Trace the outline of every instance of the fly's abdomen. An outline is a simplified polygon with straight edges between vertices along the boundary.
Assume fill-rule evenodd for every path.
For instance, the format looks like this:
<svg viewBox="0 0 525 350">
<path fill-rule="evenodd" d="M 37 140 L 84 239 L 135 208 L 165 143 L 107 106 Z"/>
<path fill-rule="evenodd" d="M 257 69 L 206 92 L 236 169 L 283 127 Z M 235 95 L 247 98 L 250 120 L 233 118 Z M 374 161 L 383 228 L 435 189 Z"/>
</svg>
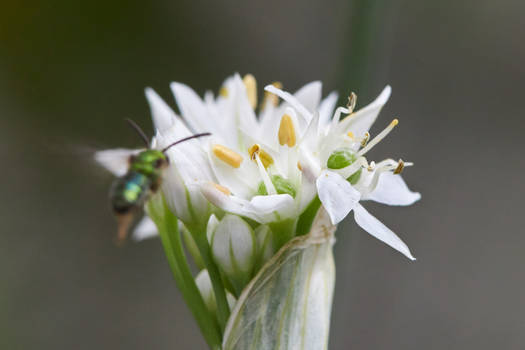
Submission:
<svg viewBox="0 0 525 350">
<path fill-rule="evenodd" d="M 151 179 L 147 176 L 138 172 L 130 171 L 122 177 L 115 180 L 113 184 L 110 196 L 112 206 L 115 213 L 120 214 L 128 213 L 132 208 L 142 206 L 149 195 L 150 189 L 152 183 Z"/>
</svg>

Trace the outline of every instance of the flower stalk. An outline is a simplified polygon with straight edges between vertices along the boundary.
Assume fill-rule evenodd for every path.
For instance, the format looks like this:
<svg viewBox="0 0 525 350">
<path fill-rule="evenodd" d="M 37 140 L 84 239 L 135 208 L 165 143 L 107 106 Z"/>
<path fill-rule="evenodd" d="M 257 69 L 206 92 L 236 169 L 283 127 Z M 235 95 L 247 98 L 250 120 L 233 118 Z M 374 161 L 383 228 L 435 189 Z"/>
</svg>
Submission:
<svg viewBox="0 0 525 350">
<path fill-rule="evenodd" d="M 193 315 L 194 316 L 205 339 L 211 349 L 217 350 L 221 348 L 221 332 L 215 318 L 208 310 L 193 278 L 183 249 L 178 224 L 178 220 L 169 209 L 162 195 L 157 195 L 156 198 L 151 199 L 147 206 L 148 214 L 156 224 L 168 262 L 172 271 L 176 283 Z"/>
</svg>

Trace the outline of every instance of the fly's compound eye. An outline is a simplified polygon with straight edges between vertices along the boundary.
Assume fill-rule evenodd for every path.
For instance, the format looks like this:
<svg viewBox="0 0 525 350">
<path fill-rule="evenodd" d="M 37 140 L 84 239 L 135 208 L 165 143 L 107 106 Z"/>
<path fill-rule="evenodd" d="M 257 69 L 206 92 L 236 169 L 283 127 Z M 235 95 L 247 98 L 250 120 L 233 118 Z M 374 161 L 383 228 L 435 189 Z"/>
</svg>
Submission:
<svg viewBox="0 0 525 350">
<path fill-rule="evenodd" d="M 161 159 L 157 159 L 154 163 L 154 167 L 156 168 L 160 168 L 164 166 L 164 165 L 168 163 L 165 160 Z"/>
</svg>

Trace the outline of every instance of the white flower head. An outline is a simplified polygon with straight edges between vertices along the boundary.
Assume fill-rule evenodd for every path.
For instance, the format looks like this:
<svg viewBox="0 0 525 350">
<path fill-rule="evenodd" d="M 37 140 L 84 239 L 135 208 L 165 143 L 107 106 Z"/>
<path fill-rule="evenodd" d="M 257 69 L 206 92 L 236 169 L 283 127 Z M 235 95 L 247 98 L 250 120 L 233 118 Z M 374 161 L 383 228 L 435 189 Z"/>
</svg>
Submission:
<svg viewBox="0 0 525 350">
<path fill-rule="evenodd" d="M 309 349 L 326 347 L 335 274 L 332 255 L 333 235 L 337 224 L 352 212 L 355 222 L 368 233 L 414 260 L 409 248 L 398 236 L 365 209 L 361 203 L 370 200 L 383 204 L 401 206 L 409 205 L 420 199 L 419 193 L 411 192 L 399 173 L 412 163 L 388 158 L 380 161 L 367 159 L 368 152 L 392 131 L 399 122 L 395 118 L 379 135 L 371 136 L 369 130 L 392 92 L 389 86 L 369 105 L 355 112 L 356 95 L 352 93 L 347 106 L 336 108 L 337 94 L 333 92 L 321 100 L 321 82 L 311 82 L 292 94 L 284 90 L 279 82 L 267 85 L 262 99 L 258 99 L 256 79 L 252 76 L 236 74 L 225 80 L 217 96 L 207 91 L 203 98 L 182 83 L 172 83 L 171 87 L 181 115 L 177 115 L 152 89 L 145 89 L 156 131 L 149 148 L 163 151 L 168 161 L 159 180 L 150 187 L 146 211 L 151 218 L 143 219 L 132 236 L 137 240 L 151 237 L 158 230 L 175 279 L 211 349 L 243 349 L 247 346 L 273 349 L 272 340 L 281 341 L 281 332 L 289 338 L 293 347 L 299 342 Z M 116 175 L 123 177 L 138 150 L 116 149 L 96 153 L 96 160 Z M 187 262 L 189 252 L 201 273 L 194 277 Z M 264 326 L 274 321 L 279 324 L 279 332 Z M 262 334 L 260 341 L 254 337 L 255 332 Z M 198 138 L 202 132 L 210 136 L 205 138 Z"/>
<path fill-rule="evenodd" d="M 173 211 L 185 224 L 205 226 L 213 211 L 210 203 L 224 212 L 241 216 L 270 227 L 278 236 L 280 228 L 276 224 L 288 221 L 287 230 L 294 230 L 299 220 L 319 198 L 333 224 L 340 223 L 353 209 L 356 222 L 369 233 L 413 259 L 411 253 L 402 241 L 361 206 L 360 201 L 370 200 L 389 205 L 409 205 L 421 198 L 418 193 L 411 192 L 399 174 L 403 168 L 412 163 L 388 159 L 378 162 L 369 161 L 366 157 L 367 152 L 383 139 L 398 123 L 396 118 L 378 136 L 370 137 L 369 130 L 392 92 L 388 85 L 374 102 L 354 113 L 356 96 L 352 93 L 348 106 L 335 108 L 338 94 L 332 93 L 321 101 L 321 82 L 311 82 L 293 94 L 283 91 L 280 82 L 265 86 L 265 95 L 258 107 L 256 80 L 250 74 L 242 78 L 236 74 L 226 80 L 217 96 L 208 91 L 202 100 L 190 87 L 180 83 L 172 83 L 171 87 L 181 114 L 180 118 L 151 88 L 146 90 L 156 131 L 153 146 L 158 149 L 195 133 L 210 132 L 212 137 L 192 140 L 166 151 L 171 163 L 164 175 L 162 190 L 168 204 Z M 112 154 L 129 154 L 136 151 L 120 149 L 98 154 L 99 161 L 117 174 L 121 173 L 123 164 L 107 161 Z"/>
</svg>

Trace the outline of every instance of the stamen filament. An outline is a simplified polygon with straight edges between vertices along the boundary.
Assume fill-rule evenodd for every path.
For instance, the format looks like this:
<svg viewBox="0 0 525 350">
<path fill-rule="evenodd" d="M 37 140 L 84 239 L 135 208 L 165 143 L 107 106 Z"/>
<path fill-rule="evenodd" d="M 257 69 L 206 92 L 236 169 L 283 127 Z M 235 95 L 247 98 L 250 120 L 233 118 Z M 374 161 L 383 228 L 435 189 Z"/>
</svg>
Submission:
<svg viewBox="0 0 525 350">
<path fill-rule="evenodd" d="M 337 174 L 338 172 L 343 178 L 347 178 L 356 172 L 361 168 L 369 166 L 365 158 L 363 157 L 359 157 L 350 165 L 344 168 L 337 170 Z"/>
<path fill-rule="evenodd" d="M 266 108 L 268 104 L 272 105 L 274 107 L 278 105 L 279 97 L 274 94 L 267 91 L 265 91 L 262 104 L 261 103 L 261 108 Z M 282 83 L 278 82 L 274 82 L 270 85 L 272 85 L 278 89 L 282 89 L 283 87 Z"/>
<path fill-rule="evenodd" d="M 281 90 L 272 85 L 266 85 L 265 90 L 276 95 L 280 97 L 296 110 L 305 120 L 308 124 L 312 120 L 313 116 L 294 96 L 287 92 Z"/>
<path fill-rule="evenodd" d="M 332 120 L 332 128 L 333 128 L 339 123 L 340 119 L 340 117 L 342 113 L 350 115 L 351 111 L 347 108 L 340 106 L 335 111 Z"/>
<path fill-rule="evenodd" d="M 381 173 L 391 170 L 389 166 L 385 165 L 386 166 L 379 167 L 376 169 L 372 177 L 372 179 L 368 186 L 364 186 L 360 191 L 362 195 L 366 195 L 369 194 L 375 190 L 378 184 Z"/>
<path fill-rule="evenodd" d="M 267 191 L 268 195 L 273 195 L 277 194 L 277 192 L 261 160 L 258 154 L 256 152 L 255 155 L 255 160 L 257 163 L 259 172 L 264 183 Z"/>
<path fill-rule="evenodd" d="M 375 137 L 363 148 L 356 154 L 359 156 L 361 156 L 365 154 L 389 134 L 398 123 L 398 119 L 394 119 L 386 128 Z"/>
</svg>

